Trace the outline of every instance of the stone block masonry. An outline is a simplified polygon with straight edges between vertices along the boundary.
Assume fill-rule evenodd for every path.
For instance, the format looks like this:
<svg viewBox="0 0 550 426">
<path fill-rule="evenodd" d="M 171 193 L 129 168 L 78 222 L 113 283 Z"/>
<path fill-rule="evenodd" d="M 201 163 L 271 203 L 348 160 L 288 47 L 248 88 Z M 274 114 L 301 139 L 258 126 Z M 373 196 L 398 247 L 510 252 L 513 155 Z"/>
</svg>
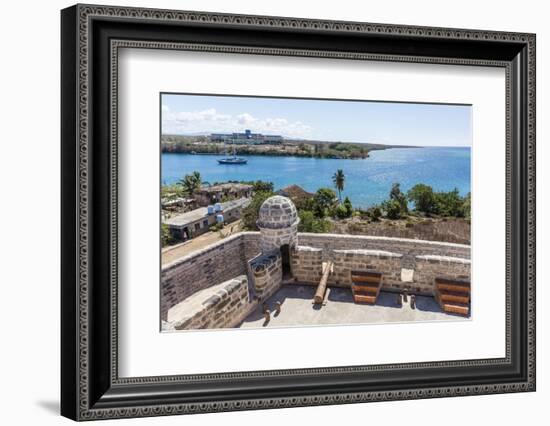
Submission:
<svg viewBox="0 0 550 426">
<path fill-rule="evenodd" d="M 298 233 L 298 245 L 314 247 L 323 249 L 328 253 L 332 250 L 351 250 L 356 249 L 379 250 L 397 253 L 401 254 L 406 257 L 412 257 L 420 255 L 437 255 L 470 259 L 470 246 L 466 245 L 450 243 L 390 237 L 372 236 L 358 236 L 352 235 L 330 234 Z"/>
<path fill-rule="evenodd" d="M 291 266 L 292 272 L 295 282 L 303 283 L 318 284 L 322 274 L 323 249 L 306 246 L 297 246 L 291 253 Z"/>
<path fill-rule="evenodd" d="M 247 296 L 248 300 L 246 309 L 254 309 L 258 302 L 273 294 L 282 283 L 282 258 L 279 244 L 289 244 L 290 270 L 296 283 L 318 284 L 322 273 L 322 263 L 330 260 L 334 261 L 333 273 L 329 276 L 328 285 L 347 287 L 351 286 L 351 270 L 382 272 L 382 285 L 384 289 L 398 291 L 406 288 L 413 293 L 433 294 L 435 277 L 470 281 L 470 247 L 466 245 L 408 239 L 373 236 L 359 236 L 327 234 L 296 233 L 297 219 L 292 209 L 276 200 L 261 223 L 263 232 L 241 232 L 163 267 L 161 274 L 161 320 L 167 321 L 169 310 L 197 293 L 219 285 L 240 276 L 248 276 L 249 281 Z M 213 321 L 216 327 L 221 327 L 224 320 L 220 317 Z M 260 298 L 253 300 L 252 295 Z"/>
<path fill-rule="evenodd" d="M 419 287 L 419 291 L 432 293 L 436 290 L 434 280 L 437 278 L 453 279 L 461 281 L 470 281 L 471 267 L 471 261 L 467 259 L 445 256 L 431 255 L 416 256 L 416 264 L 414 285 Z"/>
<path fill-rule="evenodd" d="M 291 260 L 293 276 L 296 283 L 317 285 L 321 279 L 322 263 L 331 259 L 334 263 L 333 273 L 329 277 L 328 284 L 332 286 L 351 287 L 351 270 L 382 272 L 382 288 L 386 290 L 401 291 L 405 289 L 415 293 L 432 295 L 434 291 L 434 278 L 441 277 L 453 279 L 470 280 L 470 251 L 468 246 L 447 243 L 380 237 L 372 237 L 319 234 L 299 234 L 299 243 L 308 242 L 313 245 L 298 245 L 292 253 Z M 404 269 L 411 278 L 405 281 L 402 280 Z M 441 254 L 460 254 L 462 257 L 448 256 L 441 256 Z"/>
<path fill-rule="evenodd" d="M 282 264 L 280 252 L 277 250 L 270 253 L 264 253 L 252 259 L 249 263 L 253 279 L 254 289 L 254 294 L 256 299 L 261 301 L 265 300 L 275 292 L 282 285 Z"/>
<path fill-rule="evenodd" d="M 353 250 L 333 250 L 334 274 L 329 277 L 329 284 L 346 287 L 350 287 L 352 283 L 351 276 L 351 271 L 361 271 L 380 272 L 382 275 L 382 288 L 400 288 L 402 285 L 401 278 L 402 254 L 379 250 L 372 250 L 357 249 Z"/>
<path fill-rule="evenodd" d="M 241 275 L 246 275 L 248 259 L 245 254 L 243 234 L 237 234 L 176 261 L 163 267 L 161 274 L 161 318 L 166 321 L 168 310 L 196 292 Z"/>
<path fill-rule="evenodd" d="M 173 307 L 168 311 L 167 320 L 163 325 L 163 330 L 167 331 L 172 330 L 206 329 L 235 327 L 250 313 L 253 306 L 249 302 L 248 280 L 246 276 L 242 275 L 235 278 L 199 291 Z"/>
</svg>

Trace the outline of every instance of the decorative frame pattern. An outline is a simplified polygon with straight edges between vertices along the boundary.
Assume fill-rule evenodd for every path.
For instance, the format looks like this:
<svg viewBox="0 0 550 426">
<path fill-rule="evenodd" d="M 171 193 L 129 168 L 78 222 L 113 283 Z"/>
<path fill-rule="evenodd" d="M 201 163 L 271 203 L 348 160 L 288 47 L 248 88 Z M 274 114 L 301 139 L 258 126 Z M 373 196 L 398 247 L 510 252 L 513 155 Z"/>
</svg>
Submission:
<svg viewBox="0 0 550 426">
<path fill-rule="evenodd" d="M 63 300 L 63 353 L 73 361 L 69 366 L 64 366 L 62 398 L 62 413 L 74 419 L 85 420 L 118 417 L 129 417 L 329 404 L 527 391 L 535 390 L 535 36 L 531 34 L 347 22 L 114 7 L 78 5 L 63 12 L 65 21 L 64 52 L 73 63 L 64 66 L 74 79 L 69 95 L 75 93 L 77 101 L 66 105 L 71 97 L 64 98 L 63 112 L 69 115 L 68 108 L 74 109 L 75 128 L 64 138 L 63 146 L 73 145 L 74 156 L 63 161 L 66 172 L 76 179 L 66 191 L 75 190 L 71 197 L 65 196 L 64 206 L 75 213 L 75 227 L 64 231 L 76 240 L 63 251 L 64 262 L 74 262 L 75 277 L 64 278 L 63 291 L 73 291 L 74 305 L 69 309 Z M 330 367 L 319 369 L 283 370 L 207 375 L 150 377 L 120 379 L 117 373 L 117 172 L 117 90 L 118 49 L 123 47 L 207 51 L 249 54 L 310 56 L 327 58 L 491 66 L 504 67 L 506 71 L 507 150 L 506 176 L 507 212 L 506 355 L 504 359 L 479 360 L 352 367 Z M 109 334 L 110 356 L 97 367 L 91 363 L 92 350 L 90 342 L 97 338 L 92 329 L 96 315 L 90 315 L 92 252 L 91 218 L 94 210 L 93 178 L 90 159 L 92 138 L 91 121 L 95 89 L 91 76 L 93 51 L 92 23 L 96 20 L 157 24 L 200 25 L 345 34 L 371 35 L 383 37 L 408 37 L 418 40 L 437 40 L 491 43 L 502 43 L 523 48 L 526 74 L 522 81 L 513 80 L 517 65 L 512 60 L 388 54 L 271 47 L 256 47 L 170 41 L 151 41 L 113 38 L 109 40 L 110 140 L 110 240 L 110 277 Z M 231 379 L 316 375 L 347 374 L 363 372 L 434 368 L 467 367 L 511 364 L 513 312 L 511 306 L 512 296 L 512 245 L 514 223 L 511 212 L 514 201 L 512 191 L 514 161 L 519 161 L 512 150 L 511 141 L 518 130 L 511 127 L 513 108 L 520 108 L 526 132 L 525 149 L 525 184 L 519 197 L 525 204 L 525 235 L 518 248 L 525 251 L 524 316 L 526 322 L 525 363 L 520 380 L 496 384 L 441 386 L 390 390 L 318 393 L 310 395 L 271 396 L 263 398 L 235 398 L 197 402 L 159 401 L 153 404 L 125 396 L 126 390 L 133 386 L 159 386 L 185 382 L 194 383 Z M 516 85 L 525 85 L 525 105 L 513 105 L 512 99 L 520 89 Z M 100 384 L 94 384 L 91 376 L 100 372 Z M 66 329 L 66 321 L 72 321 L 74 329 Z M 74 398 L 67 396 L 71 391 L 76 394 Z"/>
</svg>

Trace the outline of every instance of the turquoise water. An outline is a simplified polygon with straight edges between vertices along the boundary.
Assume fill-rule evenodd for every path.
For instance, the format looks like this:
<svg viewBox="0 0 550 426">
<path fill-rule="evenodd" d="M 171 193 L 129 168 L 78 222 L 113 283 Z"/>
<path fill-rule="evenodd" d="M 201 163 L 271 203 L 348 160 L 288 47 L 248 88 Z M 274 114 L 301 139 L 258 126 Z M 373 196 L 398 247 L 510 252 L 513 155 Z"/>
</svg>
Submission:
<svg viewBox="0 0 550 426">
<path fill-rule="evenodd" d="M 356 207 L 367 207 L 387 199 L 392 183 L 399 182 L 405 191 L 418 183 L 428 184 L 438 191 L 448 191 L 457 188 L 463 196 L 470 191 L 470 171 L 471 157 L 470 148 L 399 148 L 376 151 L 372 151 L 369 158 L 362 160 L 324 159 L 292 157 L 260 156 L 247 156 L 248 165 L 219 165 L 216 160 L 223 156 L 162 153 L 162 184 L 175 183 L 183 176 L 196 170 L 200 172 L 203 180 L 211 183 L 231 180 L 244 181 L 261 180 L 273 182 L 276 190 L 295 183 L 308 191 L 314 192 L 321 187 L 333 187 L 331 176 L 339 169 L 343 169 L 346 178 L 343 196 L 348 196 Z"/>
</svg>

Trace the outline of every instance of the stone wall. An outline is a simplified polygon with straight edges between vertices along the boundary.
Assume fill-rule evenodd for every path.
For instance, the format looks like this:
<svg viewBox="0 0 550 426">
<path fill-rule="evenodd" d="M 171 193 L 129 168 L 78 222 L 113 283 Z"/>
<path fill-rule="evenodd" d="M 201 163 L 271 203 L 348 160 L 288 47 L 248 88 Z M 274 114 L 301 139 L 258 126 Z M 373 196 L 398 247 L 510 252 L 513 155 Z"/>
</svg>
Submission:
<svg viewBox="0 0 550 426">
<path fill-rule="evenodd" d="M 163 327 L 164 331 L 175 330 L 206 329 L 234 327 L 240 323 L 251 311 L 257 304 L 250 304 L 247 277 L 242 275 L 235 278 L 205 289 L 194 294 L 170 309 L 167 316 L 167 321 Z"/>
<path fill-rule="evenodd" d="M 254 295 L 257 300 L 263 301 L 273 294 L 281 286 L 282 280 L 282 264 L 280 252 L 277 250 L 270 253 L 260 255 L 254 258 L 249 262 L 254 288 Z"/>
<path fill-rule="evenodd" d="M 453 257 L 433 255 L 416 256 L 415 283 L 421 286 L 421 291 L 432 292 L 435 290 L 434 283 L 434 279 L 438 277 L 457 280 L 470 281 L 471 267 L 471 261 L 467 259 Z"/>
<path fill-rule="evenodd" d="M 255 257 L 261 253 L 260 240 L 260 232 L 244 232 L 241 233 L 243 241 L 244 250 L 244 254 L 246 259 L 251 259 Z"/>
<path fill-rule="evenodd" d="M 437 276 L 467 280 L 470 274 L 470 247 L 465 245 L 397 238 L 324 234 L 298 233 L 298 246 L 291 248 L 291 270 L 297 282 L 317 284 L 321 277 L 322 261 L 335 260 L 334 272 L 329 278 L 329 285 L 350 286 L 349 270 L 376 270 L 384 273 L 384 287 L 388 289 L 400 289 L 407 288 L 414 292 L 431 293 L 433 289 L 433 279 Z M 195 293 L 253 271 L 249 266 L 249 260 L 257 258 L 261 250 L 260 232 L 244 232 L 232 236 L 164 267 L 161 273 L 161 320 L 167 320 L 168 310 Z M 275 290 L 275 281 L 280 283 L 281 259 L 279 254 L 267 276 L 263 277 L 250 275 L 251 286 L 258 285 L 260 295 L 264 297 Z M 400 280 L 404 276 L 409 276 L 405 281 Z"/>
<path fill-rule="evenodd" d="M 351 287 L 351 270 L 382 272 L 382 285 L 384 290 L 400 291 L 407 289 L 411 292 L 422 294 L 433 294 L 435 277 L 443 277 L 453 279 L 470 280 L 470 272 L 469 247 L 455 244 L 377 237 L 338 236 L 343 238 L 335 238 L 331 235 L 299 234 L 299 243 L 310 242 L 316 245 L 298 245 L 292 253 L 292 272 L 296 283 L 317 285 L 322 275 L 322 263 L 330 260 L 334 261 L 333 273 L 329 276 L 328 284 L 332 286 Z M 465 257 L 439 256 L 446 253 L 459 253 Z M 337 249 L 338 247 L 372 247 L 366 248 Z M 381 250 L 382 246 L 392 250 Z"/>
<path fill-rule="evenodd" d="M 292 225 L 288 228 L 276 229 L 270 229 L 268 228 L 262 229 L 261 234 L 260 246 L 263 252 L 268 252 L 272 250 L 280 248 L 283 245 L 288 244 L 290 248 L 295 246 L 297 242 L 297 229 L 298 223 Z"/>
<path fill-rule="evenodd" d="M 361 236 L 333 234 L 298 233 L 298 245 L 323 248 L 328 252 L 331 250 L 350 250 L 357 249 L 380 250 L 403 254 L 405 256 L 432 255 L 438 255 L 470 259 L 470 246 L 459 244 L 410 239 L 375 236 Z"/>
<path fill-rule="evenodd" d="M 293 276 L 296 282 L 303 283 L 319 283 L 322 273 L 323 250 L 319 248 L 298 245 L 291 253 L 291 267 Z"/>
<path fill-rule="evenodd" d="M 212 286 L 240 275 L 247 275 L 247 260 L 243 234 L 237 234 L 189 255 L 163 267 L 161 273 L 161 319 L 166 320 L 169 309 L 198 291 Z"/>
<path fill-rule="evenodd" d="M 355 250 L 335 250 L 333 255 L 334 267 L 334 273 L 329 278 L 329 282 L 339 286 L 350 287 L 352 283 L 351 276 L 351 271 L 365 271 L 380 272 L 382 275 L 382 286 L 388 288 L 396 288 L 396 286 L 401 285 L 401 276 L 402 254 L 378 250 L 369 250 L 357 249 Z"/>
</svg>

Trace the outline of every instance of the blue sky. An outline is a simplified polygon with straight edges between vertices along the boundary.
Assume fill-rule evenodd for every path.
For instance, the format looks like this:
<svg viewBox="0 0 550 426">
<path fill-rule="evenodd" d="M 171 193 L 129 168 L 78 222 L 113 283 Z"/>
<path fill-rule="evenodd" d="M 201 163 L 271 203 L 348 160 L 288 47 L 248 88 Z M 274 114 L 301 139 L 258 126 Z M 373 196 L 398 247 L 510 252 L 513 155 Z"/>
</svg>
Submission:
<svg viewBox="0 0 550 426">
<path fill-rule="evenodd" d="M 163 94 L 161 99 L 162 107 L 162 134 L 191 134 L 217 132 L 241 132 L 246 129 L 265 134 L 279 134 L 286 137 L 329 141 L 358 142 L 426 146 L 471 146 L 471 106 L 459 105 L 397 103 L 386 102 L 346 101 L 225 96 L 216 96 Z"/>
</svg>

